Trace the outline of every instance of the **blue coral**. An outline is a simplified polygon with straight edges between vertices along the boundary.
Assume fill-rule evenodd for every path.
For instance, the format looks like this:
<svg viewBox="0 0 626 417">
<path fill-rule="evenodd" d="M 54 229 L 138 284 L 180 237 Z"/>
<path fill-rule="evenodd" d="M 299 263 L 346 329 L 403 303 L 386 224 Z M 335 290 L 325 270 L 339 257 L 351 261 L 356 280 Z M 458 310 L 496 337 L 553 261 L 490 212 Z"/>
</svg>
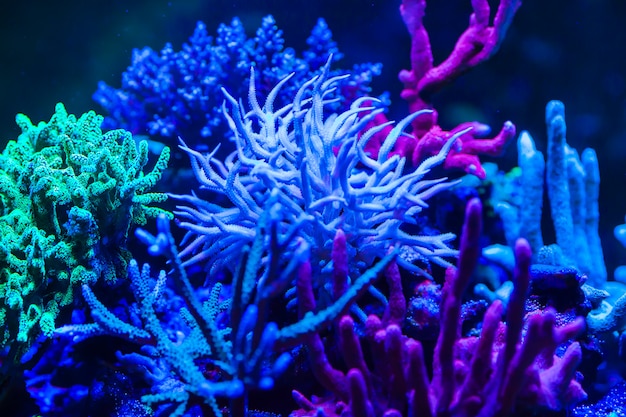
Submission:
<svg viewBox="0 0 626 417">
<path fill-rule="evenodd" d="M 606 282 L 607 276 L 598 229 L 599 216 L 598 199 L 600 180 L 597 156 L 593 149 L 586 148 L 581 155 L 567 144 L 564 104 L 555 100 L 546 105 L 546 123 L 548 127 L 548 153 L 545 161 L 542 153 L 536 149 L 534 140 L 528 132 L 521 132 L 518 141 L 518 151 L 519 169 L 514 170 L 502 184 L 496 184 L 495 198 L 500 198 L 494 205 L 504 224 L 508 246 L 512 247 L 514 239 L 521 236 L 528 239 L 532 246 L 535 263 L 574 267 L 588 276 L 590 284 L 599 287 Z M 551 217 L 556 236 L 556 244 L 544 245 L 541 224 L 544 186 L 549 197 Z M 505 253 L 493 251 L 490 255 L 498 253 L 497 257 L 506 257 Z"/>
<path fill-rule="evenodd" d="M 277 240 L 274 212 L 267 210 L 260 221 L 258 233 L 252 245 L 243 252 L 239 270 L 231 289 L 231 297 L 224 300 L 221 296 L 222 284 L 215 284 L 205 299 L 206 291 L 192 286 L 181 261 L 166 216 L 159 216 L 157 236 L 139 228 L 137 236 L 146 244 L 151 255 L 165 255 L 174 269 L 167 275 L 163 270 L 156 279 L 152 278 L 147 263 L 141 269 L 133 259 L 129 266 L 129 279 L 135 302 L 124 310 L 123 319 L 107 308 L 87 285 L 81 287 L 93 322 L 87 324 L 79 314 L 77 323 L 56 329 L 56 336 L 63 338 L 69 347 L 97 336 L 113 337 L 130 342 L 136 346 L 132 352 L 116 352 L 117 362 L 130 373 L 140 375 L 149 388 L 141 390 L 141 384 L 135 383 L 135 394 L 161 414 L 180 416 L 190 411 L 198 398 L 212 415 L 222 416 L 216 397 L 226 397 L 232 399 L 231 410 L 235 415 L 245 415 L 247 390 L 273 388 L 276 380 L 291 364 L 291 356 L 288 352 L 279 353 L 278 346 L 292 345 L 330 323 L 356 299 L 396 255 L 391 253 L 356 280 L 350 289 L 325 310 L 307 315 L 295 323 L 279 328 L 276 323 L 268 319 L 268 301 L 283 291 L 298 266 L 307 260 L 308 252 L 305 248 L 287 264 L 277 261 L 268 268 L 261 268 L 262 259 L 267 257 L 278 260 L 283 248 Z M 31 387 L 39 383 L 50 396 L 61 398 L 64 392 L 51 391 L 49 383 L 51 371 L 36 370 L 29 375 Z M 68 404 L 83 401 L 86 394 L 75 400 L 67 399 Z M 120 405 L 136 406 L 128 402 Z"/>
<path fill-rule="evenodd" d="M 105 128 L 124 128 L 136 134 L 148 134 L 164 142 L 174 143 L 180 135 L 193 147 L 208 147 L 207 137 L 214 138 L 214 144 L 230 132 L 222 114 L 222 87 L 236 96 L 244 94 L 249 81 L 250 67 L 254 66 L 260 77 L 256 89 L 261 96 L 267 95 L 274 85 L 290 73 L 294 73 L 293 83 L 281 91 L 276 100 L 276 105 L 282 107 L 291 101 L 294 92 L 317 72 L 322 63 L 332 54 L 336 62 L 341 56 L 324 19 L 319 19 L 307 42 L 309 48 L 299 58 L 293 48 L 285 47 L 281 31 L 272 16 L 266 16 L 254 37 L 248 39 L 240 19 L 234 18 L 230 25 L 220 24 L 216 38 L 209 36 L 205 23 L 198 22 L 193 34 L 179 52 L 169 43 L 159 53 L 148 47 L 134 50 L 131 64 L 123 75 L 121 88 L 115 88 L 101 81 L 93 97 L 109 114 L 104 123 Z M 332 106 L 336 109 L 345 109 L 354 98 L 369 92 L 369 84 L 381 70 L 381 64 L 356 64 L 351 76 L 344 80 L 337 96 L 340 100 Z M 342 70 L 335 70 L 333 75 L 346 72 Z"/>
<path fill-rule="evenodd" d="M 409 174 L 404 172 L 405 159 L 390 152 L 406 126 L 415 118 L 427 111 L 415 113 L 402 120 L 391 130 L 375 159 L 367 155 L 365 148 L 368 140 L 385 126 L 364 130 L 368 121 L 382 110 L 363 103 L 375 101 L 371 96 L 357 99 L 347 111 L 325 117 L 325 107 L 332 101 L 329 96 L 344 76 L 333 77 L 329 71 L 330 59 L 320 75 L 306 82 L 297 92 L 292 104 L 280 107 L 276 101 L 282 89 L 291 82 L 290 76 L 281 80 L 261 105 L 255 90 L 255 71 L 252 72 L 248 97 L 251 109 L 247 109 L 236 99 L 225 91 L 230 109 L 224 106 L 224 112 L 233 131 L 237 150 L 223 161 L 215 157 L 216 149 L 205 156 L 183 141 L 181 146 L 190 156 L 193 169 L 202 188 L 227 199 L 227 204 L 222 205 L 204 200 L 197 195 L 171 195 L 183 203 L 177 207 L 178 224 L 188 231 L 187 246 L 180 252 L 188 266 L 198 262 L 205 263 L 212 276 L 235 265 L 243 248 L 253 240 L 257 223 L 268 202 L 272 199 L 276 201 L 275 211 L 281 218 L 277 230 L 282 239 L 294 235 L 307 242 L 312 252 L 312 263 L 318 272 L 328 272 L 331 245 L 338 228 L 346 232 L 352 271 L 357 273 L 372 265 L 376 259 L 385 256 L 391 247 L 401 248 L 398 264 L 420 275 L 429 275 L 421 265 L 432 262 L 447 267 L 446 259 L 457 254 L 447 243 L 455 237 L 452 233 L 430 234 L 419 228 L 420 213 L 428 207 L 427 199 L 455 184 L 445 178 L 427 178 L 429 171 L 442 162 L 459 134 L 450 139 L 439 154 L 429 158 Z"/>
</svg>

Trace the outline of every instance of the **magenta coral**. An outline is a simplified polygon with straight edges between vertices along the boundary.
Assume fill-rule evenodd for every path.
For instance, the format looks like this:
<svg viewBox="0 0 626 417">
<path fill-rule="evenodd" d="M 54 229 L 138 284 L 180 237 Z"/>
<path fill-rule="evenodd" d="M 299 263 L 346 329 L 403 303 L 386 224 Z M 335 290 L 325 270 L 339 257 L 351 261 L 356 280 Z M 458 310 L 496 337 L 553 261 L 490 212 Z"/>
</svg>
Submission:
<svg viewBox="0 0 626 417">
<path fill-rule="evenodd" d="M 470 127 L 470 131 L 461 135 L 457 141 L 457 146 L 448 153 L 444 165 L 446 169 L 461 169 L 480 178 L 485 178 L 485 173 L 478 155 L 499 156 L 509 141 L 514 137 L 516 130 L 512 122 L 507 121 L 497 135 L 492 138 L 484 138 L 489 132 L 489 127 L 477 122 L 463 123 L 448 131 L 438 125 L 438 115 L 431 102 L 432 96 L 444 86 L 475 66 L 488 59 L 497 51 L 516 12 L 521 4 L 521 0 L 501 0 L 492 23 L 490 26 L 490 8 L 487 0 L 472 0 L 473 11 L 468 28 L 462 33 L 449 57 L 437 66 L 434 66 L 429 37 L 423 23 L 426 5 L 426 0 L 403 0 L 399 10 L 412 39 L 410 55 L 411 69 L 400 71 L 399 78 L 404 85 L 401 97 L 407 101 L 411 113 L 427 109 L 433 112 L 414 118 L 412 136 L 405 136 L 397 142 L 394 152 L 407 157 L 415 166 L 428 157 L 438 153 L 450 137 Z M 368 143 L 367 150 L 375 154 L 387 132 L 383 131 Z M 380 113 L 375 118 L 371 125 L 381 125 L 387 122 L 386 117 Z"/>
</svg>

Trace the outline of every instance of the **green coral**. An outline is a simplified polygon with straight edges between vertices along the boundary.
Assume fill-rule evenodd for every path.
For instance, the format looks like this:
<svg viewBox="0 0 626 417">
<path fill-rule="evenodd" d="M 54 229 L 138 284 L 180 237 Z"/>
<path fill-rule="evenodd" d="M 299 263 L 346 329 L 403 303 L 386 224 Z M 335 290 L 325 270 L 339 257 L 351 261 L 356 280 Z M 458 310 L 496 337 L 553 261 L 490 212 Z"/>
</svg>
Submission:
<svg viewBox="0 0 626 417">
<path fill-rule="evenodd" d="M 148 161 L 148 144 L 144 141 L 137 144 L 128 131 L 116 130 L 103 133 L 100 126 L 104 118 L 91 111 L 78 118 L 68 113 L 59 102 L 50 121 L 34 125 L 27 116 L 20 114 L 15 119 L 22 132 L 18 139 L 9 142 L 0 156 L 0 323 L 5 330 L 0 336 L 0 347 L 11 345 L 11 357 L 19 358 L 34 338 L 41 333 L 49 336 L 55 330 L 55 321 L 62 308 L 72 302 L 74 288 L 83 284 L 93 285 L 101 279 L 110 284 L 114 283 L 117 276 L 126 276 L 126 268 L 131 257 L 126 247 L 128 232 L 133 224 L 144 225 L 147 219 L 162 213 L 171 214 L 151 205 L 166 200 L 166 194 L 148 192 L 160 178 L 169 161 L 169 148 L 164 148 L 151 171 L 143 173 Z"/>
</svg>

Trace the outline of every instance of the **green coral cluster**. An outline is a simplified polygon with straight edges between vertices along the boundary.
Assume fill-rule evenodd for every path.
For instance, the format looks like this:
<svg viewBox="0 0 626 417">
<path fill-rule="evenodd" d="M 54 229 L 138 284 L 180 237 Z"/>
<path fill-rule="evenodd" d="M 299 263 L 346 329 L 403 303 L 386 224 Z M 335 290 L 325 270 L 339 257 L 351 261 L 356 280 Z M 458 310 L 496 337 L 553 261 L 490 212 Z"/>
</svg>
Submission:
<svg viewBox="0 0 626 417">
<path fill-rule="evenodd" d="M 112 285 L 117 276 L 126 276 L 127 265 L 131 258 L 125 244 L 132 224 L 144 225 L 148 219 L 166 211 L 149 205 L 166 200 L 166 194 L 148 192 L 160 178 L 169 161 L 169 148 L 164 148 L 152 170 L 146 174 L 142 172 L 148 161 L 148 144 L 144 141 L 137 144 L 129 132 L 117 129 L 103 134 L 101 127 L 103 118 L 92 111 L 78 117 L 68 114 L 63 104 L 57 104 L 54 114 L 48 123 L 33 124 L 27 116 L 20 114 L 15 119 L 22 131 L 17 140 L 10 141 L 0 156 L 0 324 L 4 330 L 0 335 L 0 347 L 10 346 L 10 356 L 17 360 L 39 334 L 51 335 L 61 308 L 72 303 L 75 288 L 83 284 L 93 285 L 101 279 Z"/>
</svg>

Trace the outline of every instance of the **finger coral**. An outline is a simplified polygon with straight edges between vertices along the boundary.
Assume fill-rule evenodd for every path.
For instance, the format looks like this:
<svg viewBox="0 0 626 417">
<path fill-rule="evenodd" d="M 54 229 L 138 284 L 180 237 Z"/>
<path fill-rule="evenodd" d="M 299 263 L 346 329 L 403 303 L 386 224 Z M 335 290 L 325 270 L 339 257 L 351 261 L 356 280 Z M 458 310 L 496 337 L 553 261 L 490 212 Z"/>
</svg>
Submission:
<svg viewBox="0 0 626 417">
<path fill-rule="evenodd" d="M 448 131 L 442 128 L 438 123 L 438 114 L 432 103 L 432 96 L 444 86 L 479 64 L 489 59 L 499 48 L 518 8 L 521 6 L 521 0 L 501 0 L 494 15 L 487 0 L 472 1 L 472 12 L 468 28 L 461 34 L 448 58 L 438 65 L 434 65 L 429 36 L 423 23 L 427 0 L 403 0 L 400 6 L 400 14 L 411 37 L 410 70 L 402 70 L 399 75 L 399 80 L 405 85 L 400 96 L 407 101 L 410 111 L 414 113 L 426 109 L 433 110 L 412 121 L 412 135 L 406 135 L 397 142 L 393 151 L 404 156 L 415 165 L 441 150 L 450 137 L 458 135 L 458 144 L 447 155 L 443 166 L 449 169 L 463 170 L 480 178 L 485 178 L 486 173 L 479 158 L 480 155 L 498 156 L 502 154 L 508 142 L 515 136 L 516 128 L 512 122 L 507 121 L 498 134 L 491 138 L 485 138 L 490 132 L 490 127 L 475 121 L 463 123 Z M 383 134 L 374 137 L 367 149 L 375 154 L 381 146 Z M 381 114 L 372 121 L 372 125 L 385 125 L 386 117 Z M 493 14 L 493 23 L 489 20 Z"/>
<path fill-rule="evenodd" d="M 527 241 L 520 239 L 515 246 L 515 286 L 506 313 L 506 325 L 500 321 L 503 314 L 501 301 L 494 301 L 486 312 L 479 337 L 461 337 L 460 321 L 462 297 L 472 275 L 480 253 L 479 241 L 482 225 L 482 204 L 475 198 L 467 206 L 457 268 L 448 268 L 441 304 L 441 328 L 434 348 L 431 378 L 426 361 L 427 354 L 421 342 L 404 335 L 399 325 L 372 315 L 367 319 L 365 338 L 358 338 L 352 318 L 345 314 L 338 323 L 339 349 L 348 371 L 344 372 L 330 365 L 320 338 L 309 338 L 308 345 L 316 376 L 321 384 L 335 396 L 331 399 L 312 401 L 294 390 L 294 398 L 301 408 L 291 413 L 292 417 L 357 415 L 364 416 L 496 416 L 523 415 L 526 406 L 562 411 L 587 397 L 574 375 L 582 355 L 580 345 L 570 341 L 584 329 L 584 321 L 581 317 L 563 326 L 556 325 L 554 311 L 546 310 L 524 319 L 526 293 L 529 285 L 531 252 Z M 563 344 L 567 346 L 562 356 L 555 355 L 556 348 Z M 364 360 L 365 352 L 370 352 L 372 367 Z"/>
</svg>

